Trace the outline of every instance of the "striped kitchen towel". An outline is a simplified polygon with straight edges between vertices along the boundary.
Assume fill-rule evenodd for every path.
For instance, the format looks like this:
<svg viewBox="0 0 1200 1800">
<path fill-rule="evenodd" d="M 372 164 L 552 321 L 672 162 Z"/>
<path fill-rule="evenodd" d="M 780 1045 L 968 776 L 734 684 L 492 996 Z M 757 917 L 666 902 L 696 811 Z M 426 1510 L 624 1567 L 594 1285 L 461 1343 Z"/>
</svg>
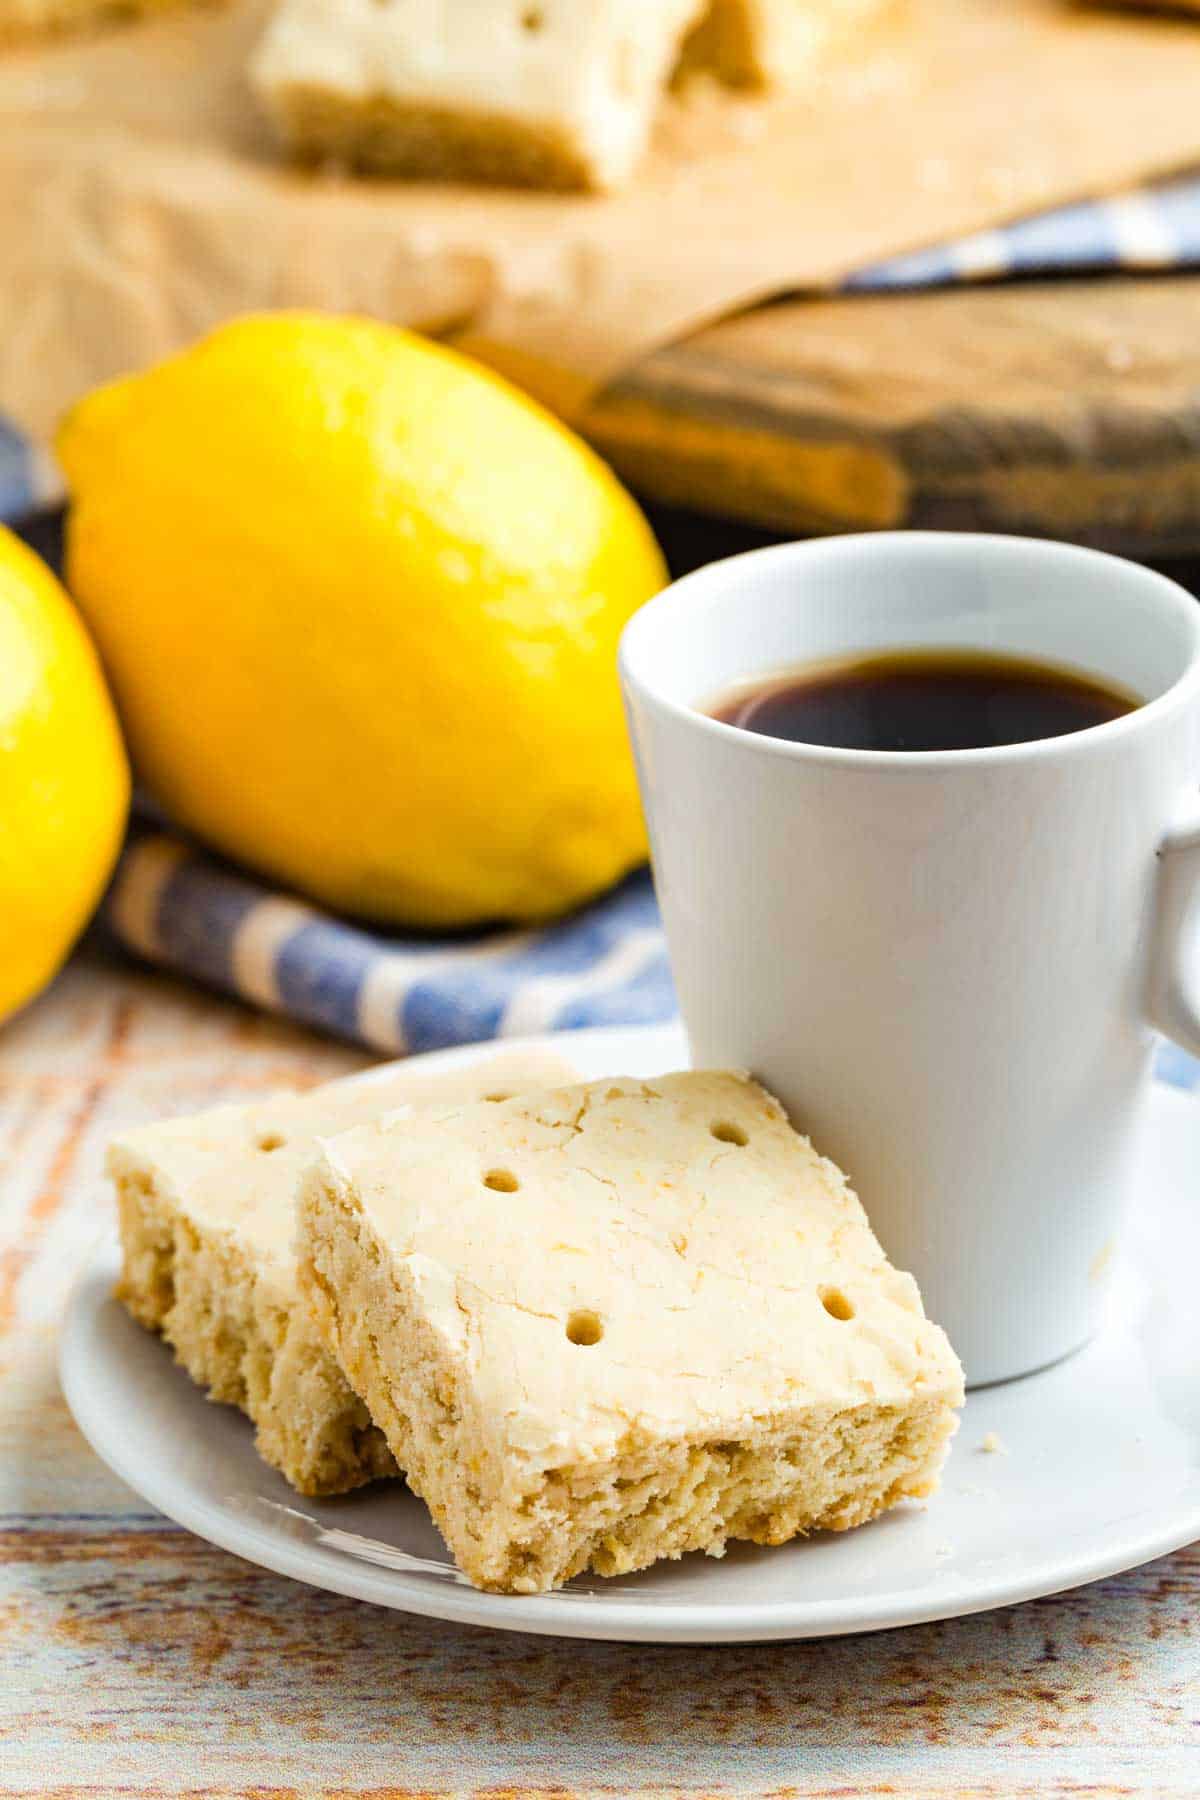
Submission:
<svg viewBox="0 0 1200 1800">
<path fill-rule="evenodd" d="M 152 962 L 206 983 L 248 1002 L 390 1055 L 586 1026 L 655 1024 L 673 1019 L 676 1009 L 665 944 L 649 875 L 640 871 L 589 907 L 545 929 L 497 931 L 455 939 L 386 935 L 341 921 L 304 902 L 278 894 L 166 833 L 135 831 L 124 853 L 104 907 L 103 920 L 123 946 Z M 1186 1091 L 1200 1090 L 1200 1061 L 1163 1041 L 1155 1068 L 1159 1079 Z"/>
<path fill-rule="evenodd" d="M 995 230 L 978 233 L 946 245 L 895 258 L 855 273 L 844 285 L 849 291 L 899 291 L 1025 276 L 1179 269 L 1200 267 L 1200 176 L 1191 174 L 1160 185 L 1062 207 Z"/>
<path fill-rule="evenodd" d="M 139 955 L 263 1007 L 392 1055 L 589 1025 L 655 1023 L 674 1017 L 675 1004 L 663 936 L 648 873 L 639 872 L 589 907 L 548 927 L 445 938 L 388 935 L 342 921 L 292 897 L 282 896 L 167 834 L 135 832 L 122 857 L 104 909 L 104 921 L 122 944 Z"/>
</svg>

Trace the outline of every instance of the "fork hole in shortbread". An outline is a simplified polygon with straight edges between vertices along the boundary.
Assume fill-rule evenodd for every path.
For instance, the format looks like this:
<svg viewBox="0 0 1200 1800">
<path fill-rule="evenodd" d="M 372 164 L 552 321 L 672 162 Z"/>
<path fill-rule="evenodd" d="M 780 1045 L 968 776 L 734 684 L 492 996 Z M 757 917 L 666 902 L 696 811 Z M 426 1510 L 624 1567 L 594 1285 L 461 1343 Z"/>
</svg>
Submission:
<svg viewBox="0 0 1200 1800">
<path fill-rule="evenodd" d="M 578 1309 L 571 1312 L 566 1322 L 566 1336 L 572 1344 L 585 1347 L 592 1346 L 600 1342 L 604 1333 L 603 1322 L 597 1313 L 589 1309 Z"/>
<path fill-rule="evenodd" d="M 513 1172 L 507 1169 L 496 1168 L 488 1171 L 484 1176 L 484 1185 L 493 1191 L 505 1193 L 512 1193 L 517 1191 L 520 1185 L 519 1180 Z"/>
<path fill-rule="evenodd" d="M 839 1288 L 826 1286 L 819 1289 L 819 1296 L 826 1312 L 835 1319 L 844 1322 L 854 1319 L 855 1309 L 848 1297 Z"/>
<path fill-rule="evenodd" d="M 723 1143 L 740 1147 L 745 1147 L 749 1141 L 746 1131 L 739 1125 L 732 1121 L 715 1121 L 710 1128 L 713 1138 Z"/>
<path fill-rule="evenodd" d="M 261 1152 L 268 1153 L 282 1148 L 285 1143 L 284 1137 L 277 1133 L 269 1132 L 261 1135 L 257 1141 L 257 1147 Z"/>
</svg>

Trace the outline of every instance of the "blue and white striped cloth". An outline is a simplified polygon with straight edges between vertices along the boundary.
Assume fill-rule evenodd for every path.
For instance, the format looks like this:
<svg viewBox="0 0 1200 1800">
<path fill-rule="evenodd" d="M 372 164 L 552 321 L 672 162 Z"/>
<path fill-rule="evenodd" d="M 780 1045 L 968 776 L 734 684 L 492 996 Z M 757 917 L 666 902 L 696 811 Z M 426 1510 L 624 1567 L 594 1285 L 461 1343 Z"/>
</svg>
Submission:
<svg viewBox="0 0 1200 1800">
<path fill-rule="evenodd" d="M 122 858 L 104 908 L 104 921 L 123 944 L 137 954 L 261 1006 L 393 1055 L 580 1026 L 661 1022 L 674 1017 L 675 1005 L 664 940 L 648 873 L 639 872 L 584 911 L 540 930 L 502 930 L 452 939 L 386 935 L 344 922 L 201 855 L 167 834 L 134 834 Z"/>
<path fill-rule="evenodd" d="M 150 960 L 332 1033 L 392 1054 L 574 1026 L 662 1021 L 673 1015 L 674 1001 L 665 949 L 648 875 L 636 875 L 586 910 L 548 928 L 442 940 L 387 936 L 345 923 L 271 890 L 165 835 L 136 833 L 127 848 L 104 910 L 108 925 L 126 946 Z M 1023 275 L 1200 267 L 1200 176 L 1146 190 L 1074 206 L 865 269 L 844 284 L 851 291 L 904 290 Z M 0 420 L 0 518 L 19 518 L 56 494 L 48 460 Z M 1200 1085 L 1200 1065 L 1167 1046 L 1159 1062 L 1162 1078 L 1188 1088 Z"/>
<path fill-rule="evenodd" d="M 1016 277 L 1195 268 L 1200 266 L 1200 176 L 1192 174 L 1163 184 L 1052 210 L 999 229 L 974 234 L 949 244 L 901 256 L 855 273 L 844 285 L 848 291 L 871 292 L 911 290 Z"/>
<path fill-rule="evenodd" d="M 382 935 L 327 915 L 309 904 L 275 893 L 164 833 L 135 831 L 124 853 L 104 907 L 104 921 L 123 945 L 136 954 L 261 1007 L 394 1056 L 503 1037 L 518 1037 L 585 1026 L 653 1024 L 671 1020 L 677 1012 L 665 944 L 648 873 L 639 872 L 587 909 L 544 930 L 502 931 L 450 940 Z M 1159 1079 L 1186 1091 L 1200 1090 L 1200 1061 L 1163 1041 L 1155 1067 Z"/>
</svg>

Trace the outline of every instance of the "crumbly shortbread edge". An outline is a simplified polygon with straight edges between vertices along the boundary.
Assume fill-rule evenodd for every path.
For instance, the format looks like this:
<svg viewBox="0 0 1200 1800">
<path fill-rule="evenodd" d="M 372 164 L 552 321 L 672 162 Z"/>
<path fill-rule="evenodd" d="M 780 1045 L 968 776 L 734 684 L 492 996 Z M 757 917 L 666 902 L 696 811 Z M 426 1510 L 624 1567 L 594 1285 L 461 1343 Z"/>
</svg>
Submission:
<svg viewBox="0 0 1200 1800">
<path fill-rule="evenodd" d="M 446 107 L 397 100 L 384 95 L 345 95 L 307 83 L 282 82 L 270 87 L 259 81 L 259 90 L 285 146 L 297 160 L 326 161 L 366 173 L 528 187 L 556 191 L 603 191 L 608 185 L 581 143 L 552 121 L 527 121 L 494 114 L 458 112 Z"/>
<path fill-rule="evenodd" d="M 192 1219 L 137 1160 L 118 1146 L 110 1153 L 109 1172 L 115 1184 L 123 1264 L 115 1296 L 140 1323 L 164 1338 L 187 1373 L 214 1400 L 240 1407 L 255 1425 L 257 1451 L 303 1495 L 339 1494 L 398 1471 L 384 1437 L 326 1349 L 304 1307 L 276 1291 L 232 1231 L 207 1229 Z"/>
</svg>

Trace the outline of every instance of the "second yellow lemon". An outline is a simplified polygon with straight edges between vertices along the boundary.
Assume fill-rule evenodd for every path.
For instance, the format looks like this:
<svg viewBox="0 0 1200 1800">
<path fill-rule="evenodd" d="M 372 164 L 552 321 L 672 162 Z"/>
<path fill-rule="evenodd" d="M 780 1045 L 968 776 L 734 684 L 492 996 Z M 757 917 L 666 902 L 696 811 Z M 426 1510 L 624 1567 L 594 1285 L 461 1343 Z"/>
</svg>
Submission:
<svg viewBox="0 0 1200 1800">
<path fill-rule="evenodd" d="M 546 916 L 584 900 L 636 864 L 646 849 L 615 674 L 617 637 L 628 616 L 665 581 L 662 557 L 640 511 L 609 471 L 576 437 L 498 378 L 438 345 L 369 321 L 286 314 L 240 320 L 155 369 L 98 391 L 73 411 L 58 444 L 71 491 L 68 580 L 96 635 L 112 677 L 138 772 L 175 819 L 232 856 L 338 909 L 383 921 L 438 927 Z"/>
<path fill-rule="evenodd" d="M 0 1020 L 32 998 L 57 971 L 100 897 L 120 847 L 129 799 L 129 772 L 117 722 L 96 654 L 77 614 L 50 569 L 0 525 Z"/>
</svg>

